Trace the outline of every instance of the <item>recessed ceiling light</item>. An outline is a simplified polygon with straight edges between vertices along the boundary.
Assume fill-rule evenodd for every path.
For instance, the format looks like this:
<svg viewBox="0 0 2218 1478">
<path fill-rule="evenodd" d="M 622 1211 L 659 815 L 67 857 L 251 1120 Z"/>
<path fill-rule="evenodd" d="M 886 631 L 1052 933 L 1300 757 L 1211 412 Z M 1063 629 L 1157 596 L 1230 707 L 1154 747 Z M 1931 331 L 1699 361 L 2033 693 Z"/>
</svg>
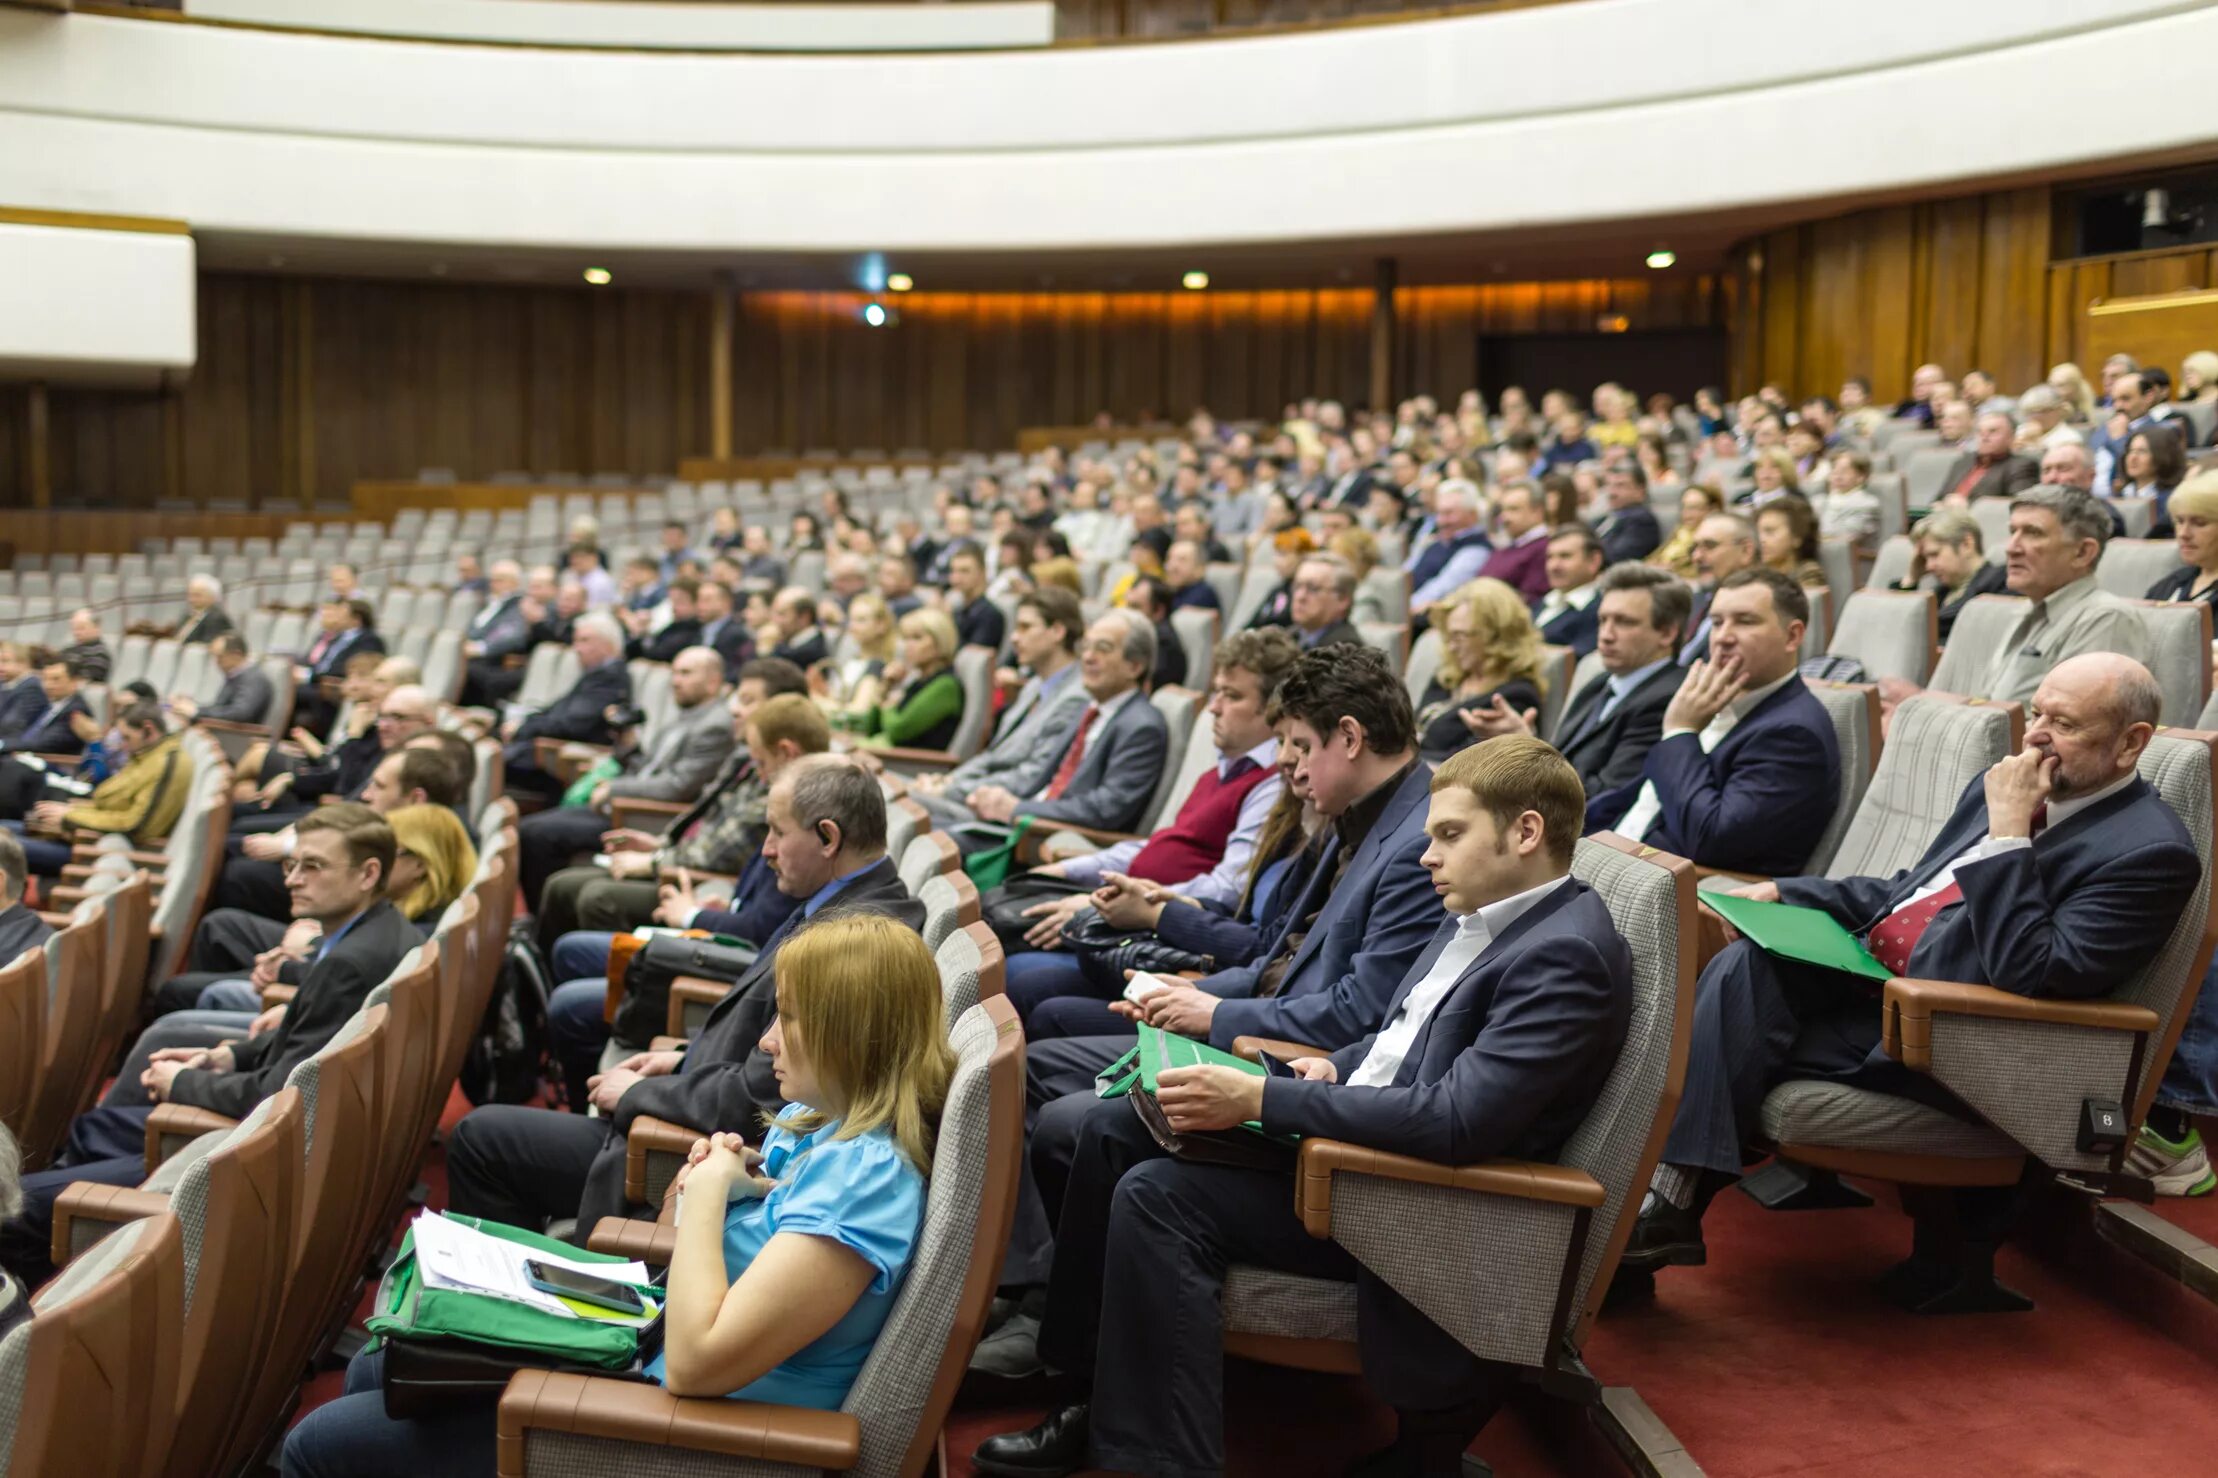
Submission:
<svg viewBox="0 0 2218 1478">
<path fill-rule="evenodd" d="M 601 267 L 587 267 L 582 274 L 584 281 L 590 285 L 599 286 L 608 285 L 613 281 L 611 270 Z"/>
<path fill-rule="evenodd" d="M 1191 291 L 1205 290 L 1210 284 L 1209 274 L 1204 271 L 1193 270 L 1185 272 L 1181 280 L 1184 288 Z"/>
<path fill-rule="evenodd" d="M 861 311 L 861 319 L 867 326 L 876 327 L 884 326 L 888 320 L 888 312 L 882 304 L 874 301 L 866 304 Z"/>
<path fill-rule="evenodd" d="M 1645 259 L 1646 265 L 1652 270 L 1664 270 L 1674 265 L 1676 261 L 1676 254 L 1668 248 L 1660 248 L 1649 253 Z"/>
<path fill-rule="evenodd" d="M 906 273 L 895 272 L 889 275 L 886 280 L 886 286 L 889 291 L 897 293 L 904 293 L 912 290 L 915 284 L 912 276 Z"/>
</svg>

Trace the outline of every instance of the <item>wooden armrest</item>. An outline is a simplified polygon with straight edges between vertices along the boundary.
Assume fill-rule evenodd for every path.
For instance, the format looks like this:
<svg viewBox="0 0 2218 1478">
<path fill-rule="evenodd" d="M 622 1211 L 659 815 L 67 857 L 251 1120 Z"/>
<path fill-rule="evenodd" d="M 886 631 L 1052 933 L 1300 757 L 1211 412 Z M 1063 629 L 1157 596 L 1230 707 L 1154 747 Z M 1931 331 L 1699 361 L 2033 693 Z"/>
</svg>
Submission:
<svg viewBox="0 0 2218 1478">
<path fill-rule="evenodd" d="M 2157 1030 L 2157 1014 L 2145 1007 L 2120 1001 L 2032 998 L 1981 985 L 1896 977 L 1885 984 L 1882 1047 L 1913 1070 L 1930 1071 L 1931 1018 L 1943 1014 L 2102 1029 L 2146 1035 Z"/>
<path fill-rule="evenodd" d="M 132 1187 L 113 1186 L 81 1181 L 68 1185 L 53 1204 L 49 1253 L 56 1267 L 66 1266 L 74 1252 L 80 1225 L 89 1223 L 116 1228 L 172 1209 L 168 1195 Z"/>
<path fill-rule="evenodd" d="M 514 1470 L 522 1472 L 521 1449 L 531 1429 L 782 1464 L 812 1470 L 843 1471 L 854 1466 L 860 1457 L 860 1421 L 844 1413 L 723 1398 L 688 1400 L 654 1384 L 593 1378 L 565 1372 L 527 1370 L 513 1376 L 499 1406 L 498 1439 L 503 1451 L 517 1454 Z"/>
<path fill-rule="evenodd" d="M 298 986 L 278 982 L 262 988 L 260 999 L 264 1009 L 279 1005 L 288 1005 L 297 996 Z"/>
<path fill-rule="evenodd" d="M 91 844 L 76 844 L 72 850 L 72 856 L 76 861 L 89 863 L 103 856 L 112 855 L 122 856 L 137 866 L 165 868 L 170 859 L 166 851 L 137 849 L 117 853 L 103 851 Z"/>
<path fill-rule="evenodd" d="M 690 1038 L 667 1035 L 657 1035 L 650 1040 L 650 1051 L 684 1051 L 689 1047 Z"/>
<path fill-rule="evenodd" d="M 44 900 L 57 909 L 64 910 L 74 909 L 75 905 L 91 895 L 83 888 L 67 887 L 57 887 L 46 891 Z"/>
<path fill-rule="evenodd" d="M 1728 880 L 1737 885 L 1747 885 L 1775 881 L 1770 876 L 1741 872 L 1695 864 L 1694 871 L 1697 883 L 1710 878 L 1720 878 Z"/>
<path fill-rule="evenodd" d="M 208 731 L 261 738 L 269 737 L 268 725 L 246 723 L 232 720 L 201 717 L 196 716 L 192 721 L 194 725 Z"/>
<path fill-rule="evenodd" d="M 646 1179 L 648 1155 L 657 1152 L 676 1155 L 681 1159 L 688 1154 L 696 1141 L 705 1136 L 689 1126 L 642 1115 L 633 1120 L 627 1133 L 626 1148 L 625 1189 L 627 1197 L 632 1203 L 647 1200 Z"/>
<path fill-rule="evenodd" d="M 674 979 L 671 985 L 666 1013 L 666 1031 L 674 1037 L 685 1033 L 684 1007 L 688 1004 L 712 1008 L 732 990 L 732 983 L 708 980 L 696 977 L 681 976 Z"/>
<path fill-rule="evenodd" d="M 950 750 L 920 749 L 897 746 L 869 746 L 867 753 L 876 756 L 882 765 L 921 768 L 951 769 L 960 763 L 958 757 Z"/>
<path fill-rule="evenodd" d="M 676 1227 L 662 1222 L 606 1215 L 598 1220 L 589 1236 L 588 1250 L 638 1261 L 653 1267 L 668 1267 L 674 1254 Z"/>
<path fill-rule="evenodd" d="M 690 808 L 683 802 L 668 802 L 632 797 L 612 797 L 610 803 L 611 829 L 633 828 L 656 833 L 665 830 L 671 820 Z"/>
<path fill-rule="evenodd" d="M 534 740 L 534 762 L 542 772 L 555 777 L 566 786 L 573 783 L 599 760 L 613 752 L 610 748 L 573 741 L 541 737 Z"/>
<path fill-rule="evenodd" d="M 1329 1057 L 1330 1053 L 1326 1049 L 1280 1039 L 1243 1035 L 1235 1038 L 1231 1048 L 1235 1054 L 1249 1061 L 1259 1061 L 1265 1052 L 1286 1062 L 1303 1057 Z"/>
<path fill-rule="evenodd" d="M 153 1109 L 145 1125 L 145 1166 L 150 1176 L 175 1149 L 207 1133 L 223 1131 L 236 1126 L 237 1120 L 200 1107 L 175 1103 L 162 1103 Z"/>
<path fill-rule="evenodd" d="M 1334 1173 L 1363 1174 L 1405 1182 L 1594 1209 L 1604 1205 L 1606 1190 L 1592 1175 L 1572 1167 L 1502 1158 L 1465 1166 L 1450 1166 L 1331 1140 L 1310 1138 L 1301 1145 L 1296 1190 L 1297 1212 L 1312 1237 L 1329 1237 L 1331 1229 L 1331 1183 Z"/>
</svg>

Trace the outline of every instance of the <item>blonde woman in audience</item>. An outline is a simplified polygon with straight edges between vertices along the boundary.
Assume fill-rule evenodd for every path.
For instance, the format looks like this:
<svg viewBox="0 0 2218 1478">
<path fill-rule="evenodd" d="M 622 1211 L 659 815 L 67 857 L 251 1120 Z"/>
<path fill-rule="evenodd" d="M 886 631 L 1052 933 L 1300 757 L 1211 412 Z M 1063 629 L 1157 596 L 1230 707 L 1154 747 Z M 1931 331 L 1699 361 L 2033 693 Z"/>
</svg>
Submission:
<svg viewBox="0 0 2218 1478">
<path fill-rule="evenodd" d="M 1851 539 L 1860 551 L 1869 554 L 1876 547 L 1882 510 L 1878 497 L 1867 487 L 1872 465 L 1869 455 L 1853 448 L 1842 448 L 1831 455 L 1825 490 L 1813 503 L 1820 515 L 1819 537 Z"/>
<path fill-rule="evenodd" d="M 1367 581 L 1367 576 L 1382 563 L 1378 540 L 1374 534 L 1359 527 L 1349 527 L 1333 535 L 1326 543 L 1327 549 L 1347 562 L 1356 577 L 1357 591 L 1349 619 L 1358 623 L 1385 620 L 1386 614 L 1380 597 Z"/>
<path fill-rule="evenodd" d="M 2169 512 L 2182 567 L 2156 582 L 2147 592 L 2147 599 L 2171 602 L 2198 601 L 2218 606 L 2218 471 L 2202 471 L 2187 479 L 2170 495 Z"/>
<path fill-rule="evenodd" d="M 677 1396 L 737 1399 L 835 1412 L 844 1403 L 900 1295 L 921 1238 L 936 1137 L 956 1063 L 946 1041 L 937 968 L 917 933 L 884 916 L 830 913 L 784 942 L 775 962 L 776 1016 L 762 1040 L 787 1106 L 770 1122 L 696 1141 L 675 1183 L 684 1205 L 667 1281 L 663 1347 L 642 1372 Z M 344 1394 L 311 1413 L 288 1436 L 280 1463 L 285 1478 L 483 1478 L 497 1465 L 497 1424 L 491 1399 L 416 1418 L 389 1418 L 384 1407 L 382 1352 L 358 1356 L 348 1367 Z"/>
<path fill-rule="evenodd" d="M 847 632 L 853 652 L 842 660 L 822 662 L 808 672 L 811 697 L 835 729 L 865 730 L 886 692 L 885 670 L 897 657 L 894 617 L 883 597 L 875 592 L 863 592 L 851 603 L 847 615 Z"/>
<path fill-rule="evenodd" d="M 1034 588 L 1058 587 L 1083 598 L 1084 592 L 1082 569 L 1074 558 L 1064 555 L 1046 558 L 1033 565 L 1029 572 Z"/>
<path fill-rule="evenodd" d="M 888 689 L 882 701 L 860 726 L 866 745 L 945 749 L 961 723 L 965 696 L 951 666 L 959 641 L 953 621 L 943 610 L 926 607 L 900 618 L 898 655 L 880 673 Z"/>
<path fill-rule="evenodd" d="M 1538 707 L 1544 693 L 1543 642 L 1522 595 L 1500 580 L 1482 576 L 1459 589 L 1434 613 L 1442 635 L 1442 659 L 1436 675 L 1424 693 L 1416 715 L 1421 757 L 1434 765 L 1480 738 L 1475 713 L 1499 705 L 1519 714 Z"/>
<path fill-rule="evenodd" d="M 1640 434 L 1634 416 L 1637 400 L 1630 392 L 1613 382 L 1597 387 L 1592 398 L 1595 416 L 1587 431 L 1588 437 L 1599 450 L 1619 446 L 1632 447 Z"/>
<path fill-rule="evenodd" d="M 1761 507 L 1779 498 L 1796 493 L 1802 476 L 1793 454 L 1785 446 L 1773 446 L 1757 452 L 1749 462 L 1749 474 L 1753 487 L 1738 500 L 1752 509 Z"/>
<path fill-rule="evenodd" d="M 1969 509 L 1942 506 L 1917 523 L 1910 533 L 1915 551 L 1906 578 L 1894 588 L 1913 591 L 1925 588 L 1929 578 L 1938 604 L 1938 637 L 1944 645 L 1949 639 L 1955 619 L 1968 602 L 1979 595 L 2005 593 L 2006 567 L 1985 558 L 1981 528 Z"/>
<path fill-rule="evenodd" d="M 1649 556 L 1646 562 L 1667 569 L 1687 580 L 1698 580 L 1700 576 L 1693 559 L 1693 545 L 1696 529 L 1702 520 L 1723 508 L 1723 496 L 1713 487 L 1695 482 L 1686 486 L 1679 495 L 1679 521 L 1670 537 Z"/>
<path fill-rule="evenodd" d="M 2218 401 L 2218 352 L 2205 349 L 2191 352 L 2182 359 L 2180 378 L 2175 399 L 2180 402 Z"/>
<path fill-rule="evenodd" d="M 2075 363 L 2065 362 L 2052 367 L 2046 381 L 2049 388 L 2057 394 L 2065 409 L 2065 419 L 2073 425 L 2087 425 L 2095 419 L 2096 398 L 2088 379 Z"/>
<path fill-rule="evenodd" d="M 444 912 L 467 891 L 477 871 L 478 856 L 462 821 L 449 806 L 426 804 L 401 807 L 385 817 L 395 834 L 396 854 L 386 894 L 397 910 L 428 936 Z"/>
<path fill-rule="evenodd" d="M 1806 587 L 1821 587 L 1829 583 L 1818 558 L 1819 538 L 1817 518 L 1809 502 L 1798 494 L 1788 493 L 1759 508 L 1754 520 L 1761 563 L 1787 574 Z"/>
</svg>

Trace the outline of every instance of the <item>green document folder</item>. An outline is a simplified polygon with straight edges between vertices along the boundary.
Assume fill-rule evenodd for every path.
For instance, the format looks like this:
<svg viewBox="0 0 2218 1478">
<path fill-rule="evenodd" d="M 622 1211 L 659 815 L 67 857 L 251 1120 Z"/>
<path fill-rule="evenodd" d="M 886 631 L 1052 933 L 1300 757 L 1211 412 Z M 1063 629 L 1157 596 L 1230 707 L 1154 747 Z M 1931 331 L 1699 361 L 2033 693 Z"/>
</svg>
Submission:
<svg viewBox="0 0 2218 1478">
<path fill-rule="evenodd" d="M 1770 954 L 1881 981 L 1893 979 L 1893 972 L 1876 960 L 1857 938 L 1823 910 L 1707 892 L 1700 898 L 1742 934 Z"/>
<path fill-rule="evenodd" d="M 1266 1068 L 1205 1043 L 1144 1024 L 1139 1027 L 1137 1045 L 1096 1076 L 1096 1096 L 1108 1098 L 1125 1096 L 1136 1088 L 1151 1096 L 1156 1093 L 1159 1073 L 1165 1069 L 1198 1065 L 1225 1065 L 1255 1076 L 1266 1076 Z M 1241 1126 L 1262 1134 L 1261 1126 L 1252 1120 Z"/>
</svg>

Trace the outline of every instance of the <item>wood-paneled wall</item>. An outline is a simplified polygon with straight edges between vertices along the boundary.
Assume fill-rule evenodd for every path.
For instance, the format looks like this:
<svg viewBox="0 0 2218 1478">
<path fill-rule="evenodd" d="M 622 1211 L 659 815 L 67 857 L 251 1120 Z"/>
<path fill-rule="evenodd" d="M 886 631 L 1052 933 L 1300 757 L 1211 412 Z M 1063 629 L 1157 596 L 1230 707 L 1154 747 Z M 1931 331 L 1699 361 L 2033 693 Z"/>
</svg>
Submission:
<svg viewBox="0 0 2218 1478">
<path fill-rule="evenodd" d="M 2202 246 L 2173 248 L 2056 263 L 2050 268 L 2047 316 L 2048 356 L 2052 363 L 2068 360 L 2083 364 L 2091 376 L 2100 357 L 2120 346 L 2152 362 L 2165 363 L 2177 378 L 2176 356 L 2151 351 L 2157 346 L 2098 344 L 2088 342 L 2087 306 L 2097 301 L 2218 288 L 2218 248 Z M 2218 349 L 2218 343 L 2197 343 L 2192 347 Z"/>
<path fill-rule="evenodd" d="M 1833 393 L 1848 375 L 1867 375 L 1881 400 L 1903 396 L 1916 365 L 1932 360 L 1957 373 L 1972 366 L 1986 369 L 2011 391 L 2042 380 L 2051 361 L 2048 278 L 2052 236 L 2050 192 L 2040 187 L 1857 212 L 1769 233 L 1739 248 L 1734 321 L 1734 388 L 1744 390 L 1775 380 L 1794 394 Z"/>
</svg>

